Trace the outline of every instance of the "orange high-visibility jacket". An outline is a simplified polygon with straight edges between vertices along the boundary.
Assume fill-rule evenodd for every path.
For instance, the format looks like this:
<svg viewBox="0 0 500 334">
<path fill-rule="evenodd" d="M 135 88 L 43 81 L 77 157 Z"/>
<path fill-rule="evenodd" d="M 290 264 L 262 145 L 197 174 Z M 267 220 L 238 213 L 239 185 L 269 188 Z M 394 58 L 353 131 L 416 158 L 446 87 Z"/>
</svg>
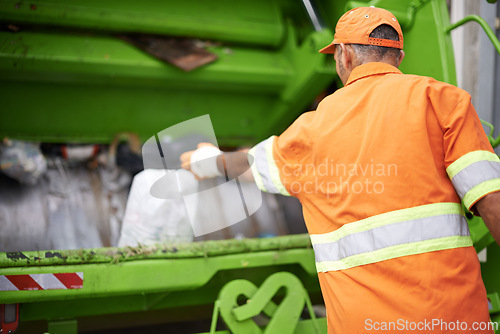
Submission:
<svg viewBox="0 0 500 334">
<path fill-rule="evenodd" d="M 279 137 L 274 136 L 258 144 L 249 151 L 255 160 L 251 167 L 257 185 L 264 191 L 296 196 L 302 203 L 304 216 L 314 249 L 319 279 L 327 311 L 329 333 L 388 333 L 491 333 L 479 324 L 489 322 L 486 292 L 481 277 L 478 258 L 472 244 L 461 201 L 471 210 L 476 202 L 488 193 L 500 190 L 500 162 L 489 143 L 467 92 L 456 87 L 427 77 L 403 74 L 391 65 L 375 62 L 355 67 L 345 87 L 322 100 L 316 111 L 303 114 Z"/>
</svg>

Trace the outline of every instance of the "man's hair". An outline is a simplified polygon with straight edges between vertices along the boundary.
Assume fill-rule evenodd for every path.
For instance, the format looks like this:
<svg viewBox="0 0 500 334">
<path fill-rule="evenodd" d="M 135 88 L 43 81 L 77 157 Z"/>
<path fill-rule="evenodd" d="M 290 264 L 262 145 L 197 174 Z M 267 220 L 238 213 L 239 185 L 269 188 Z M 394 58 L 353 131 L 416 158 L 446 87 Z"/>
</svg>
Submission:
<svg viewBox="0 0 500 334">
<path fill-rule="evenodd" d="M 354 44 L 350 44 L 357 56 L 362 59 L 369 56 L 379 60 L 385 57 L 392 57 L 397 58 L 400 54 L 400 50 L 396 48 L 380 46 L 370 45 Z M 397 41 L 399 41 L 399 36 L 396 30 L 391 26 L 386 24 L 382 24 L 376 28 L 371 32 L 369 36 L 373 38 L 386 39 Z M 341 53 L 341 49 L 338 44 L 336 51 Z"/>
</svg>

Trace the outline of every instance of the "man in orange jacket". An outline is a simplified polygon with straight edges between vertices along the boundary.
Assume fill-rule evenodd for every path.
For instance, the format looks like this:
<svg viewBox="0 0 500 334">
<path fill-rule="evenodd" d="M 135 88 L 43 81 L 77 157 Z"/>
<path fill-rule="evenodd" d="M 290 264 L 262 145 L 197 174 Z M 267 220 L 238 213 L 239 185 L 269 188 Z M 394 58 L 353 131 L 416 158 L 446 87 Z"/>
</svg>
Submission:
<svg viewBox="0 0 500 334">
<path fill-rule="evenodd" d="M 489 143 L 467 92 L 427 77 L 402 74 L 397 68 L 404 58 L 402 31 L 396 18 L 386 10 L 364 6 L 345 13 L 337 24 L 333 42 L 319 52 L 334 54 L 338 74 L 345 86 L 323 100 L 315 111 L 303 114 L 279 137 L 273 136 L 249 150 L 249 160 L 205 145 L 182 155 L 183 166 L 201 178 L 212 177 L 225 172 L 234 178 L 251 167 L 251 177 L 262 191 L 295 196 L 302 202 L 305 220 L 315 252 L 317 271 L 327 311 L 329 333 L 491 333 L 486 293 L 482 280 L 477 255 L 473 247 L 461 202 L 473 213 L 481 215 L 496 240 L 500 241 L 500 162 Z"/>
</svg>

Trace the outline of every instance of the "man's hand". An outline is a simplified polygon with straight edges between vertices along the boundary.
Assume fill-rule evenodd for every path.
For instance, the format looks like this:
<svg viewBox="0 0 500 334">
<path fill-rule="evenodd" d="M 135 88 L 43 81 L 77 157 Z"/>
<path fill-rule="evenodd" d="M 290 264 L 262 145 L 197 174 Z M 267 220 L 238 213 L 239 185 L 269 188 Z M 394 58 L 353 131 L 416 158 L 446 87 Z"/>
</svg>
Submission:
<svg viewBox="0 0 500 334">
<path fill-rule="evenodd" d="M 222 176 L 222 174 L 218 168 L 217 159 L 222 153 L 217 147 L 210 143 L 199 143 L 196 150 L 185 152 L 180 157 L 182 168 L 192 172 L 197 180 Z"/>
</svg>

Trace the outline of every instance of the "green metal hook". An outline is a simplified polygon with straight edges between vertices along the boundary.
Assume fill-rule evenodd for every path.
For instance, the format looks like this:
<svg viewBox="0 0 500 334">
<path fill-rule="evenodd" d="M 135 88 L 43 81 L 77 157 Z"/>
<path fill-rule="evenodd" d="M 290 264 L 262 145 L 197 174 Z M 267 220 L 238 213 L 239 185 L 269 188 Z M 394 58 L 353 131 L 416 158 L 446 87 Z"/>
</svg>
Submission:
<svg viewBox="0 0 500 334">
<path fill-rule="evenodd" d="M 475 21 L 480 24 L 483 29 L 494 46 L 498 53 L 500 53 L 500 41 L 497 39 L 495 34 L 491 28 L 485 20 L 481 17 L 477 15 L 470 15 L 465 17 L 457 22 L 445 28 L 445 33 L 448 33 L 460 26 L 470 21 Z"/>
<path fill-rule="evenodd" d="M 500 146 L 500 135 L 496 138 L 493 137 L 494 130 L 494 126 L 490 123 L 483 120 L 480 120 L 482 124 L 483 124 L 489 127 L 490 128 L 490 132 L 487 136 L 489 141 L 493 148 L 496 148 L 499 144 Z"/>
</svg>

